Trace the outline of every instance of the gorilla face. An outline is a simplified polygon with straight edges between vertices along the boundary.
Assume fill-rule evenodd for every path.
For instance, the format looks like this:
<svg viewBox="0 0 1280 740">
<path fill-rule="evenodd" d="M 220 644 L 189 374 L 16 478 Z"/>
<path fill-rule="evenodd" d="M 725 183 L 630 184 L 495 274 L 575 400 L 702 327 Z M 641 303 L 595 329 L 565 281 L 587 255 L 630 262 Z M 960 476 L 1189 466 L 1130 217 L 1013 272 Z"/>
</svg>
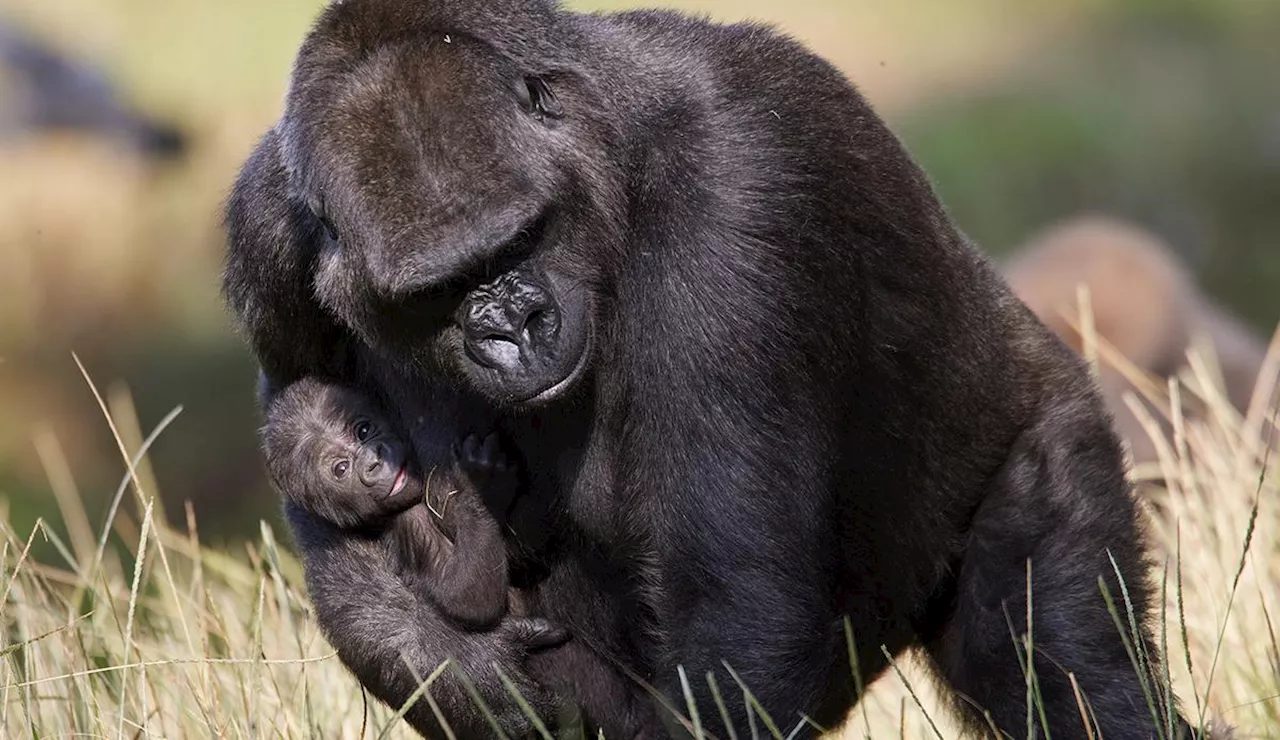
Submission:
<svg viewBox="0 0 1280 740">
<path fill-rule="evenodd" d="M 340 526 L 362 526 L 402 512 L 423 500 L 423 487 L 417 466 L 405 443 L 371 399 L 355 390 L 305 379 L 286 388 L 268 409 L 264 440 L 268 471 L 279 490 L 297 505 Z"/>
<path fill-rule="evenodd" d="M 596 295 L 610 260 L 600 257 L 618 243 L 616 181 L 604 155 L 609 128 L 600 119 L 587 79 L 568 70 L 529 70 L 470 35 L 421 34 L 358 56 L 350 48 L 304 47 L 284 118 L 277 129 L 294 197 L 305 202 L 318 225 L 314 294 L 325 308 L 386 358 L 422 372 L 448 369 L 495 402 L 518 405 L 545 403 L 567 394 L 590 367 Z"/>
</svg>

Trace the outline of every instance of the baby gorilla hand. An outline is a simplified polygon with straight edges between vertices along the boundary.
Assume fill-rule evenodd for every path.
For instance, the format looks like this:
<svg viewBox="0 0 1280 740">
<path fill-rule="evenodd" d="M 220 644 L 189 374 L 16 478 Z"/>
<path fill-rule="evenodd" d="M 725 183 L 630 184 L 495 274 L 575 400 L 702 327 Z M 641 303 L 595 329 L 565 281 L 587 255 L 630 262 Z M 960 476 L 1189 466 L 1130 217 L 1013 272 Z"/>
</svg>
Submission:
<svg viewBox="0 0 1280 740">
<path fill-rule="evenodd" d="M 495 512 L 502 522 L 510 508 L 518 487 L 518 466 L 502 453 L 497 433 L 484 436 L 470 435 L 453 446 L 454 468 L 454 488 L 446 499 L 433 503 L 442 530 L 452 539 L 460 516 L 485 516 L 487 512 Z"/>
<path fill-rule="evenodd" d="M 470 485 L 484 494 L 486 499 L 493 500 L 489 493 L 498 492 L 514 494 L 517 467 L 501 452 L 499 436 L 495 433 L 491 433 L 482 438 L 478 435 L 469 435 L 453 448 L 455 470 L 459 477 L 469 481 Z M 495 507 L 501 510 L 506 507 Z"/>
</svg>

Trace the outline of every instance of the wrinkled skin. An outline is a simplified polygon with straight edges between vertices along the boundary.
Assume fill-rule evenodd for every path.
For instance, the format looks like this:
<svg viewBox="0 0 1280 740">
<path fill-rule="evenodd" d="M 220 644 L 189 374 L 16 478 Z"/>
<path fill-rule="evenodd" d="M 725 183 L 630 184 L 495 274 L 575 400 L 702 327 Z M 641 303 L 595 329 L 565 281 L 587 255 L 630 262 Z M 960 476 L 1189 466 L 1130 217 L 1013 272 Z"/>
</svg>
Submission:
<svg viewBox="0 0 1280 740">
<path fill-rule="evenodd" d="M 884 656 L 922 645 L 967 727 L 1026 733 L 1025 681 L 1010 630 L 1025 631 L 1028 578 L 1033 585 L 1039 692 L 1054 739 L 1087 737 L 1066 670 L 1079 682 L 1106 737 L 1148 737 L 1155 729 L 1138 679 L 1097 584 L 1118 593 L 1117 568 L 1139 615 L 1152 603 L 1136 514 L 1108 418 L 1081 362 L 1030 313 L 950 222 L 920 170 L 844 77 L 797 44 L 758 25 L 717 25 L 662 11 L 580 16 L 534 0 L 348 0 L 327 9 L 300 51 L 284 116 L 246 163 L 229 205 L 228 297 L 273 387 L 335 363 L 333 340 L 282 342 L 286 318 L 354 343 L 357 372 L 420 422 L 412 436 L 421 456 L 460 426 L 494 419 L 519 452 L 528 479 L 509 521 L 523 554 L 511 576 L 538 613 L 683 706 L 677 668 L 683 665 L 702 716 L 716 732 L 708 671 L 724 692 L 736 685 L 729 664 L 786 734 L 802 717 L 833 727 L 856 701 L 843 629 L 850 620 L 861 674 L 868 682 L 888 667 Z M 388 660 L 379 675 L 361 677 L 383 698 L 403 696 L 403 664 Z M 330 620 L 328 632 L 381 656 L 375 636 Z M 750 736 L 745 704 L 730 693 L 725 705 L 738 736 Z M 560 678 L 580 696 L 587 681 L 569 665 Z M 1144 625 L 1137 634 L 1151 656 L 1159 654 Z M 302 540 L 309 569 L 324 555 Z"/>
</svg>

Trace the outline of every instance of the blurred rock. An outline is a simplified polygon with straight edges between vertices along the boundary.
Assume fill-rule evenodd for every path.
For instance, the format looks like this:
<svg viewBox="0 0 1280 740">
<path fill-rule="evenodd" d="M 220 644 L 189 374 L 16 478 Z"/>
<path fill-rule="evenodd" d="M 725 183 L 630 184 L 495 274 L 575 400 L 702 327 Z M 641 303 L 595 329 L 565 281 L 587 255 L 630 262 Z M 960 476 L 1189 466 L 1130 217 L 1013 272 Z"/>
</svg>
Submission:
<svg viewBox="0 0 1280 740">
<path fill-rule="evenodd" d="M 1163 391 L 1168 380 L 1186 366 L 1188 350 L 1198 338 L 1208 339 L 1216 356 L 1228 402 L 1243 414 L 1250 402 L 1267 349 L 1263 340 L 1200 289 L 1184 264 L 1160 238 L 1127 221 L 1087 214 L 1059 222 L 1031 237 L 1005 264 L 1004 272 L 1014 290 L 1041 320 L 1079 353 L 1083 340 L 1075 327 L 1079 325 L 1078 285 L 1087 285 L 1096 334 L 1139 370 L 1152 377 Z M 1122 398 L 1127 390 L 1143 395 L 1117 368 L 1099 357 L 1099 382 L 1120 433 L 1130 445 L 1137 463 L 1156 461 L 1156 448 L 1144 428 Z M 1163 413 L 1148 405 L 1151 416 L 1160 421 Z M 1193 402 L 1187 410 L 1195 417 L 1199 411 Z"/>
<path fill-rule="evenodd" d="M 177 127 L 154 119 L 132 108 L 104 73 L 92 64 L 78 61 L 14 25 L 0 19 L 0 72 L 8 84 L 0 85 L 0 139 L 12 138 L 24 133 L 71 130 L 102 135 L 122 142 L 146 157 L 163 161 L 185 154 L 187 139 Z"/>
</svg>

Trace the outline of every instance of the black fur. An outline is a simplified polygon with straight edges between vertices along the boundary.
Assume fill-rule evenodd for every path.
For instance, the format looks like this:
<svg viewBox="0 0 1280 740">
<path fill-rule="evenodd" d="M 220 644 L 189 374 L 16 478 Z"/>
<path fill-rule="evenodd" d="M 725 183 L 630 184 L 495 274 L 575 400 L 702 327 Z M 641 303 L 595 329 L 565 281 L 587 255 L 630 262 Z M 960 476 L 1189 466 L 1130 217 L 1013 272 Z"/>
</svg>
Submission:
<svg viewBox="0 0 1280 740">
<path fill-rule="evenodd" d="M 510 524 L 532 556 L 516 570 L 532 609 L 682 703 L 677 666 L 685 667 L 704 720 L 716 714 L 704 676 L 713 671 L 723 692 L 735 687 L 726 662 L 786 732 L 804 716 L 833 727 L 856 701 L 842 626 L 851 619 L 862 675 L 870 680 L 886 668 L 884 654 L 923 644 L 970 729 L 1026 733 L 1025 687 L 1012 634 L 1026 630 L 1028 559 L 1034 596 L 1034 665 L 1054 739 L 1086 737 L 1067 674 L 1075 675 L 1106 738 L 1152 737 L 1156 726 L 1097 581 L 1120 595 L 1113 560 L 1142 623 L 1136 636 L 1147 656 L 1158 656 L 1145 620 L 1152 602 L 1136 513 L 1109 421 L 1082 363 L 1035 319 L 947 217 L 921 171 L 843 75 L 796 43 L 758 24 L 718 25 L 662 11 L 582 16 L 536 0 L 347 0 L 326 10 L 300 52 L 284 117 L 248 161 L 230 203 L 231 243 L 225 289 L 268 375 L 277 383 L 326 365 L 334 331 L 354 341 L 364 376 L 418 422 L 413 442 L 424 459 L 440 459 L 433 439 L 497 414 L 528 470 L 528 494 L 515 503 Z M 367 562 L 330 559 L 302 522 L 300 542 L 310 572 L 360 578 Z M 554 326 L 529 326 L 530 310 L 502 302 L 503 286 L 526 286 L 556 312 Z M 391 650 L 360 624 L 328 618 L 329 632 L 360 642 L 368 666 Z M 747 734 L 746 708 L 733 692 L 726 703 L 739 737 Z M 501 321 L 485 323 L 486 310 L 507 308 Z"/>
<path fill-rule="evenodd" d="M 541 618 L 529 617 L 520 592 L 509 588 L 506 545 L 498 525 L 485 503 L 508 512 L 517 492 L 516 468 L 499 450 L 497 435 L 467 437 L 455 448 L 452 470 L 427 469 L 417 461 L 390 417 L 369 396 L 354 389 L 305 378 L 284 388 L 268 405 L 263 437 L 268 473 L 283 497 L 291 523 L 307 515 L 346 532 L 351 539 L 378 545 L 379 562 L 421 601 L 433 605 L 454 627 L 424 611 L 404 631 L 421 632 L 441 647 L 469 639 L 465 633 L 498 629 L 503 640 L 537 649 L 528 656 L 530 673 L 553 687 L 570 690 L 579 700 L 584 721 L 595 727 L 603 722 L 626 731 L 617 736 L 642 736 L 646 722 L 656 728 L 658 721 L 634 703 L 622 678 L 585 647 Z M 317 600 L 320 607 L 351 606 L 361 600 L 403 597 L 398 588 L 384 594 L 366 582 L 327 583 Z M 471 712 L 454 732 L 464 737 L 488 736 L 492 729 L 475 725 Z M 348 651 L 342 657 L 359 674 L 376 669 Z M 524 663 L 511 663 L 512 652 L 504 650 L 488 658 L 519 672 Z M 308 569 L 312 585 L 324 582 L 324 569 Z M 426 733 L 435 727 L 419 717 L 410 720 Z M 397 614 L 389 609 L 382 624 L 393 624 Z M 340 636 L 335 642 L 342 652 L 347 645 Z"/>
</svg>

